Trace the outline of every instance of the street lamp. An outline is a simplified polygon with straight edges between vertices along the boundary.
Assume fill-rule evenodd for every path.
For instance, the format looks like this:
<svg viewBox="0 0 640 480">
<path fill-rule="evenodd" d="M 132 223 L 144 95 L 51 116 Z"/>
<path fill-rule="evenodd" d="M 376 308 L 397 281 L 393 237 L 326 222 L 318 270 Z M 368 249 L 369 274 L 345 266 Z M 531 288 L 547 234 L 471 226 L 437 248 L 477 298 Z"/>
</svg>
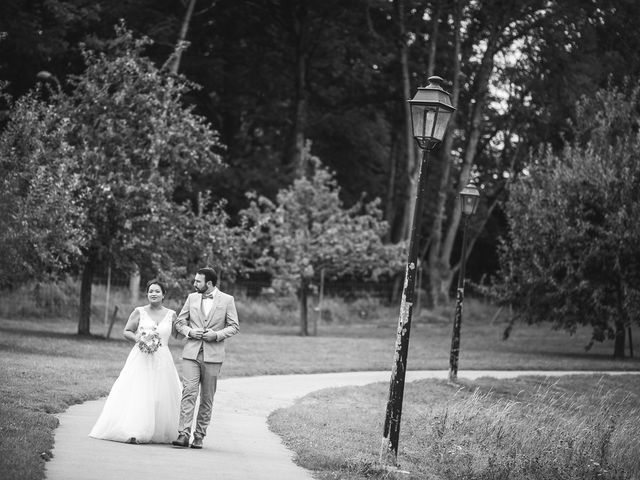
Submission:
<svg viewBox="0 0 640 480">
<path fill-rule="evenodd" d="M 414 208 L 406 270 L 398 324 L 393 367 L 391 377 L 380 457 L 380 464 L 390 466 L 397 466 L 397 460 L 400 425 L 412 313 L 414 300 L 419 235 L 422 216 L 422 201 L 426 183 L 426 174 L 429 154 L 443 139 L 449 121 L 455 109 L 452 104 L 449 95 L 442 87 L 443 79 L 437 76 L 428 77 L 428 86 L 419 88 L 413 99 L 409 100 L 411 115 L 413 135 L 423 154 L 419 169 L 419 176 Z"/>
<path fill-rule="evenodd" d="M 458 277 L 458 283 L 456 297 L 456 302 L 450 356 L 450 363 L 449 380 L 453 381 L 457 379 L 459 353 L 460 345 L 460 335 L 462 315 L 464 292 L 466 255 L 467 245 L 467 230 L 469 217 L 475 214 L 479 201 L 480 195 L 478 190 L 474 184 L 470 183 L 460 191 L 459 195 L 461 212 L 463 217 L 463 235 L 461 256 Z"/>
<path fill-rule="evenodd" d="M 62 89 L 60 82 L 57 77 L 48 71 L 44 70 L 37 73 L 36 76 L 39 80 L 47 81 L 51 81 L 55 83 L 57 89 L 57 93 L 61 93 Z"/>
</svg>

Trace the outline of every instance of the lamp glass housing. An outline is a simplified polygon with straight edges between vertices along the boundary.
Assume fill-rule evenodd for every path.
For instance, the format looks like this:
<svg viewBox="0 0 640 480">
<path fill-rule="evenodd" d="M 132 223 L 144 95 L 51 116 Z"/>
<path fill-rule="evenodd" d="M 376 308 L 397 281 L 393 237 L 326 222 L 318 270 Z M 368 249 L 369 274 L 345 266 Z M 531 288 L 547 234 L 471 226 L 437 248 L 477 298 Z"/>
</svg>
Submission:
<svg viewBox="0 0 640 480">
<path fill-rule="evenodd" d="M 431 149 L 443 140 L 448 124 L 455 109 L 451 103 L 450 97 L 448 93 L 441 88 L 442 78 L 435 76 L 428 78 L 429 84 L 425 87 L 419 87 L 417 92 L 413 99 L 409 100 L 411 114 L 413 135 L 421 149 Z"/>
<path fill-rule="evenodd" d="M 477 209 L 479 203 L 480 195 L 479 191 L 476 186 L 470 183 L 465 187 L 462 190 L 459 195 L 461 206 L 462 213 L 465 215 L 474 215 Z"/>
</svg>

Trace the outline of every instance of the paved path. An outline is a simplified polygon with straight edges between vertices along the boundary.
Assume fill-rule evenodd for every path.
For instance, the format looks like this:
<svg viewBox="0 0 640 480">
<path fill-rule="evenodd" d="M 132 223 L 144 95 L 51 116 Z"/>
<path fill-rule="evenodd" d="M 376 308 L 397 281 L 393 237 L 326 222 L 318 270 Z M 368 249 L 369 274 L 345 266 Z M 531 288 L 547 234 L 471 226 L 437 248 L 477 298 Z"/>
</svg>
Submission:
<svg viewBox="0 0 640 480">
<path fill-rule="evenodd" d="M 319 389 L 351 385 L 363 385 L 376 382 L 390 382 L 390 371 L 298 375 L 280 375 L 223 379 L 219 382 L 214 407 L 213 419 L 202 450 L 174 448 L 170 445 L 132 445 L 89 438 L 88 434 L 103 407 L 104 399 L 73 406 L 58 416 L 61 425 L 56 429 L 53 458 L 46 466 L 46 479 L 51 480 L 165 480 L 176 480 L 203 471 L 203 477 L 222 480 L 313 480 L 311 472 L 296 465 L 293 461 L 293 453 L 284 446 L 279 437 L 268 429 L 267 416 L 276 409 L 291 405 L 295 399 Z M 619 372 L 466 371 L 460 371 L 458 377 L 473 379 L 485 376 L 508 378 L 523 375 L 557 376 L 571 374 L 600 373 L 625 373 Z M 406 381 L 428 378 L 447 378 L 448 371 L 414 371 L 407 374 Z"/>
</svg>

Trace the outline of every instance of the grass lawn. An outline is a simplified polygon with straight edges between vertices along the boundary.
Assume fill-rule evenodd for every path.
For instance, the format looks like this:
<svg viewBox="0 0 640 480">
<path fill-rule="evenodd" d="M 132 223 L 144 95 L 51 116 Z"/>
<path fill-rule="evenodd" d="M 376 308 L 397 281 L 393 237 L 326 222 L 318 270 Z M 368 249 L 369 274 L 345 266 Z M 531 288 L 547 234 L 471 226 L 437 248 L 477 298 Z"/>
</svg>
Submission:
<svg viewBox="0 0 640 480">
<path fill-rule="evenodd" d="M 637 376 L 597 376 L 588 375 L 557 378 L 524 377 L 508 380 L 482 379 L 454 384 L 445 381 L 423 380 L 406 384 L 398 459 L 401 469 L 410 473 L 393 476 L 378 466 L 388 385 L 380 383 L 359 387 L 328 389 L 312 393 L 297 401 L 292 407 L 274 412 L 269 419 L 270 426 L 297 455 L 298 464 L 315 471 L 318 478 L 355 480 L 393 478 L 412 480 L 495 479 L 532 480 L 639 479 L 640 475 L 640 440 L 637 434 L 640 429 L 640 383 Z"/>
<path fill-rule="evenodd" d="M 107 394 L 132 346 L 121 338 L 122 323 L 115 326 L 111 340 L 101 339 L 106 329 L 102 322 L 94 320 L 92 330 L 97 337 L 82 338 L 75 335 L 76 321 L 63 319 L 38 319 L 30 320 L 1 318 L 0 326 L 0 479 L 43 479 L 44 463 L 50 455 L 57 420 L 54 414 L 63 411 L 70 405 Z M 241 333 L 229 341 L 223 376 L 368 370 L 391 370 L 398 309 L 381 309 L 358 323 L 338 321 L 322 323 L 315 338 L 297 336 L 298 326 L 255 324 L 252 315 L 241 313 Z M 551 330 L 546 326 L 533 327 L 517 326 L 508 341 L 502 341 L 503 323 L 490 321 L 492 316 L 480 308 L 474 309 L 472 301 L 465 301 L 465 317 L 462 328 L 460 372 L 469 369 L 626 370 L 640 370 L 640 358 L 611 361 L 612 342 L 597 345 L 590 351 L 585 353 L 590 331 L 582 330 L 573 336 Z M 439 319 L 418 317 L 413 325 L 408 363 L 411 369 L 447 369 L 451 334 L 450 322 Z M 170 345 L 175 358 L 179 362 L 180 343 Z M 403 432 L 411 428 L 403 417 Z M 636 341 L 635 351 L 640 352 Z"/>
</svg>

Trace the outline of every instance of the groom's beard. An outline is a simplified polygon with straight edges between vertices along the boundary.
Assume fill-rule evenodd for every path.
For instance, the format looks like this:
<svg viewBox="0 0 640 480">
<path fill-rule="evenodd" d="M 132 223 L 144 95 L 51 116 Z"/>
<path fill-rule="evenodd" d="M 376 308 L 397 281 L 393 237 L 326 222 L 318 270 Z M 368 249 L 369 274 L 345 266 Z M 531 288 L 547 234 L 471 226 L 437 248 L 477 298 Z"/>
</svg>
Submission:
<svg viewBox="0 0 640 480">
<path fill-rule="evenodd" d="M 207 287 L 206 286 L 202 289 L 195 287 L 196 294 L 197 293 L 198 293 L 202 294 L 206 292 L 207 291 Z"/>
</svg>

